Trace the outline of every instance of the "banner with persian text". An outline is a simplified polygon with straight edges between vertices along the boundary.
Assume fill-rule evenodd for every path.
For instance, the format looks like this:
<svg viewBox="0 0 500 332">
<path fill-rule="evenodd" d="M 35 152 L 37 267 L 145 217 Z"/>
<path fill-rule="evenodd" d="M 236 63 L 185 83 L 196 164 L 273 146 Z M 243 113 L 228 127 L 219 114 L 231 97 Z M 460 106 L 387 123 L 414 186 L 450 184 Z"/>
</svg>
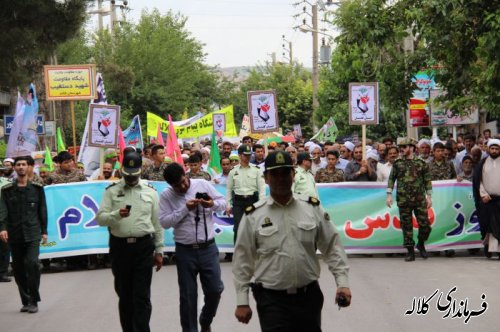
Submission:
<svg viewBox="0 0 500 332">
<path fill-rule="evenodd" d="M 395 205 L 390 209 L 385 206 L 385 184 L 379 183 L 356 182 L 352 183 L 318 184 L 318 190 L 323 208 L 328 212 L 341 235 L 342 241 L 348 253 L 380 253 L 403 252 L 398 209 Z M 48 243 L 41 247 L 41 258 L 60 257 L 93 253 L 108 253 L 108 228 L 98 226 L 95 219 L 104 191 L 109 182 L 102 181 L 55 185 L 45 187 L 47 206 L 49 212 Z M 449 249 L 481 248 L 479 226 L 472 196 L 471 182 L 450 181 L 433 181 L 433 207 L 428 210 L 433 229 L 427 245 L 429 251 L 437 251 Z M 214 215 L 216 240 L 221 252 L 231 252 L 233 248 L 232 218 L 221 214 Z M 165 230 L 165 251 L 172 251 L 174 246 L 172 230 Z M 168 186 L 163 182 L 150 182 L 160 192 Z M 225 185 L 215 185 L 218 191 L 225 195 Z M 415 239 L 418 230 L 414 221 Z"/>
</svg>

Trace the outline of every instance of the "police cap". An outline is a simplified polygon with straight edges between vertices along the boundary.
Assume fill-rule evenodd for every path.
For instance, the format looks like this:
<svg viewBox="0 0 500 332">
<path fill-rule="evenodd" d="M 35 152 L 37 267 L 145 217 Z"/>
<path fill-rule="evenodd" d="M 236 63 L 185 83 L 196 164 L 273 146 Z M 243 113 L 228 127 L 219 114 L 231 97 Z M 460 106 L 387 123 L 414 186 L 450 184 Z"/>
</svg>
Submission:
<svg viewBox="0 0 500 332">
<path fill-rule="evenodd" d="M 241 144 L 238 149 L 238 154 L 251 155 L 252 151 L 250 146 L 246 144 Z"/>
<path fill-rule="evenodd" d="M 293 163 L 290 154 L 287 152 L 282 151 L 279 151 L 275 152 L 271 152 L 265 159 L 265 171 L 281 168 L 294 168 Z"/>
<path fill-rule="evenodd" d="M 122 169 L 122 173 L 127 176 L 137 176 L 141 174 L 142 160 L 142 159 L 141 155 L 136 152 L 130 152 L 124 156 Z"/>
</svg>

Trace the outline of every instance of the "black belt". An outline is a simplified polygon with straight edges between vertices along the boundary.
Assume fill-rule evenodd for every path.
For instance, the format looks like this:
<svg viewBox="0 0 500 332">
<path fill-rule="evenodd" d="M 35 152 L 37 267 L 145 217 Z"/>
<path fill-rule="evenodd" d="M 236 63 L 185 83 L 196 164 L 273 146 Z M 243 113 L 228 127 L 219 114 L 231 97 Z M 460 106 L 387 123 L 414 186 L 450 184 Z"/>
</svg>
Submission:
<svg viewBox="0 0 500 332">
<path fill-rule="evenodd" d="M 137 243 L 146 240 L 150 240 L 153 238 L 153 234 L 148 234 L 144 236 L 140 237 L 118 237 L 111 234 L 110 235 L 110 236 L 112 239 L 122 243 L 131 244 Z"/>
<path fill-rule="evenodd" d="M 319 286 L 317 279 L 305 286 L 296 288 L 291 288 L 283 290 L 277 290 L 266 288 L 260 283 L 252 283 L 251 286 L 252 290 L 262 290 L 271 293 L 283 295 L 303 295 L 312 290 L 313 289 L 317 289 Z"/>
<path fill-rule="evenodd" d="M 193 244 L 185 244 L 177 242 L 175 242 L 176 246 L 178 246 L 193 249 L 202 249 L 206 248 L 212 244 L 216 242 L 215 241 L 214 239 L 207 240 L 209 241 Z"/>
<path fill-rule="evenodd" d="M 246 200 L 255 198 L 256 195 L 255 194 L 249 195 L 240 195 L 234 194 L 234 198 L 240 200 Z"/>
</svg>

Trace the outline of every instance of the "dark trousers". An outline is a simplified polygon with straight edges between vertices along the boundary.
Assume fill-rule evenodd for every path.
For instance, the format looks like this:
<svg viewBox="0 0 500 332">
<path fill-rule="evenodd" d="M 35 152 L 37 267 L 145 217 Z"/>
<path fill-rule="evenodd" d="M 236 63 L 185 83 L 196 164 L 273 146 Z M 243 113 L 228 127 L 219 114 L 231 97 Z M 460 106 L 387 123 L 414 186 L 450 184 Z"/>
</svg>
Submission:
<svg viewBox="0 0 500 332">
<path fill-rule="evenodd" d="M 248 198 L 242 199 L 235 198 L 233 194 L 233 206 L 232 208 L 234 224 L 233 230 L 234 234 L 234 243 L 236 242 L 239 225 L 245 211 L 245 208 L 253 204 L 259 200 L 259 199 L 258 195 L 254 195 Z"/>
<path fill-rule="evenodd" d="M 185 332 L 198 332 L 197 313 L 197 304 L 198 292 L 197 277 L 199 273 L 202 288 L 204 295 L 204 303 L 199 318 L 199 322 L 202 327 L 206 327 L 210 326 L 216 314 L 219 303 L 224 287 L 221 277 L 221 273 L 219 261 L 219 252 L 216 244 L 212 244 L 205 248 L 198 249 L 176 246 L 176 260 L 180 293 L 180 315 L 182 330 Z"/>
<path fill-rule="evenodd" d="M 21 300 L 23 305 L 36 304 L 41 300 L 39 292 L 40 278 L 39 259 L 38 261 L 39 253 L 39 249 L 40 241 L 30 241 L 32 242 L 10 243 L 10 245 L 12 256 L 12 264 L 15 280 L 18 287 Z"/>
<path fill-rule="evenodd" d="M 324 298 L 318 283 L 314 283 L 313 285 L 308 287 L 306 292 L 295 294 L 294 295 L 264 289 L 260 287 L 252 287 L 254 297 L 257 304 L 257 310 L 262 332 L 314 332 L 321 331 L 321 312 L 323 305 Z"/>
<path fill-rule="evenodd" d="M 10 260 L 10 251 L 9 246 L 6 242 L 0 241 L 0 277 L 6 277 L 8 274 L 8 268 Z"/>
<path fill-rule="evenodd" d="M 427 240 L 432 230 L 431 226 L 429 221 L 427 208 L 425 203 L 413 206 L 399 206 L 401 228 L 403 233 L 403 247 L 412 247 L 416 245 L 413 239 L 413 230 L 412 211 L 414 214 L 419 227 L 418 236 L 418 241 L 423 243 Z"/>
<path fill-rule="evenodd" d="M 119 298 L 119 311 L 121 327 L 124 332 L 146 332 L 150 331 L 149 324 L 152 308 L 150 297 L 150 289 L 152 277 L 154 244 L 152 237 L 147 237 L 134 243 L 127 243 L 126 239 L 118 238 L 110 235 L 110 254 L 115 290 Z"/>
</svg>

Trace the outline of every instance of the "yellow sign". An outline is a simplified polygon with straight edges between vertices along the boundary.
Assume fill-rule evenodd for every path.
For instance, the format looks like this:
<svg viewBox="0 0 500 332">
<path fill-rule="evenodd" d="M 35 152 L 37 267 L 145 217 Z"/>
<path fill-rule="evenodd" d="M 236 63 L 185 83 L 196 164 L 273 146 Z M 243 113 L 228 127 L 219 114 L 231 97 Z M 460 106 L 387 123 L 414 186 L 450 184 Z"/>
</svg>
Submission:
<svg viewBox="0 0 500 332">
<path fill-rule="evenodd" d="M 226 125 L 225 128 L 224 136 L 229 137 L 233 137 L 237 136 L 233 113 L 233 105 L 231 105 L 219 111 L 212 112 L 206 115 L 189 125 L 175 127 L 177 138 L 192 138 L 211 135 L 213 130 L 213 114 L 225 114 Z M 160 126 L 160 130 L 165 133 L 168 132 L 169 122 L 154 114 L 147 111 L 147 135 L 150 137 L 156 137 L 157 133 L 158 123 Z"/>
<path fill-rule="evenodd" d="M 47 96 L 47 100 L 89 100 L 97 98 L 96 89 L 96 81 L 95 76 L 96 74 L 95 65 L 90 65 L 78 65 L 44 66 L 45 78 L 45 85 Z"/>
</svg>

